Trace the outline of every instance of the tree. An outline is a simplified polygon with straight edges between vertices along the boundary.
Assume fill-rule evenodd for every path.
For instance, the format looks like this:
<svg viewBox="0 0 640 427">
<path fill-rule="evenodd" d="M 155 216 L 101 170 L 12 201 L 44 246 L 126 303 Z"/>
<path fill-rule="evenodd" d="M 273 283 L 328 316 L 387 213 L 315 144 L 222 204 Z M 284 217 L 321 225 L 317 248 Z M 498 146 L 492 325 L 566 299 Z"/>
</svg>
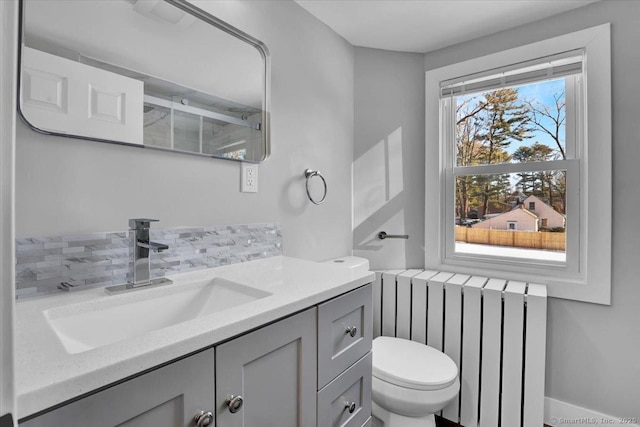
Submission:
<svg viewBox="0 0 640 427">
<path fill-rule="evenodd" d="M 553 94 L 553 105 L 544 104 L 538 101 L 535 102 L 530 100 L 525 101 L 529 111 L 530 121 L 534 127 L 550 136 L 555 142 L 559 153 L 562 159 L 566 159 L 565 142 L 561 137 L 561 131 L 565 125 L 566 119 L 566 103 L 565 90 Z"/>
<path fill-rule="evenodd" d="M 483 159 L 485 164 L 491 164 L 503 162 L 502 154 L 512 141 L 521 141 L 530 137 L 530 129 L 528 125 L 529 120 L 527 106 L 518 102 L 518 90 L 511 88 L 494 90 L 484 94 L 486 107 L 482 112 L 483 128 L 478 136 L 484 146 L 488 148 L 487 157 Z"/>
<path fill-rule="evenodd" d="M 534 100 L 521 99 L 517 88 L 504 88 L 476 95 L 463 95 L 456 98 L 455 110 L 456 114 L 456 166 L 466 166 L 515 162 L 542 162 L 566 158 L 564 135 L 566 117 L 565 92 L 561 90 L 551 96 Z M 493 212 L 502 212 L 510 206 L 509 199 L 513 182 L 509 174 L 464 176 L 459 174 L 456 178 L 456 214 L 462 221 L 468 217 L 469 212 L 477 211 L 479 218 Z M 559 212 L 565 213 L 566 187 L 566 171 L 534 171 L 518 173 L 518 185 L 524 193 L 535 195 L 545 200 Z M 514 151 L 509 147 L 541 133 L 548 135 L 552 142 L 545 144 L 537 141 L 531 145 L 519 147 Z"/>
<path fill-rule="evenodd" d="M 528 107 L 519 100 L 517 89 L 505 88 L 474 96 L 458 97 L 456 107 L 456 166 L 468 166 L 472 165 L 506 163 L 512 160 L 507 150 L 513 141 L 521 141 L 530 137 Z M 500 206 L 504 204 L 503 198 L 510 192 L 509 175 L 471 176 L 458 176 L 456 182 L 456 213 L 459 218 L 465 219 L 472 206 L 477 208 L 480 216 L 486 215 L 492 205 Z"/>
<path fill-rule="evenodd" d="M 516 185 L 521 186 L 523 193 L 530 194 L 540 197 L 544 197 L 548 194 L 550 201 L 553 197 L 552 191 L 545 193 L 545 183 L 550 191 L 551 188 L 549 171 L 533 171 L 531 172 L 523 172 L 516 174 L 520 178 Z M 512 155 L 513 159 L 521 163 L 532 162 L 543 162 L 551 159 L 555 151 L 546 145 L 536 142 L 531 146 L 521 146 Z"/>
<path fill-rule="evenodd" d="M 478 163 L 483 147 L 478 137 L 478 134 L 482 125 L 478 115 L 487 108 L 487 104 L 481 100 L 479 96 L 465 98 L 456 105 L 456 166 L 468 166 Z M 473 185 L 472 178 L 465 176 L 459 176 L 456 180 L 456 214 L 461 220 L 465 220 L 470 209 L 470 192 Z"/>
<path fill-rule="evenodd" d="M 520 103 L 517 89 L 511 88 L 505 88 L 485 93 L 484 96 L 487 106 L 481 113 L 483 125 L 478 136 L 486 150 L 481 162 L 485 164 L 491 164 L 508 162 L 512 159 L 506 151 L 513 141 L 521 141 L 530 137 L 529 117 L 526 105 Z M 496 193 L 496 188 L 501 187 L 497 183 L 485 182 L 482 186 L 482 206 L 481 210 L 483 216 L 487 214 L 490 200 Z"/>
<path fill-rule="evenodd" d="M 549 160 L 556 159 L 566 159 L 566 150 L 565 141 L 563 137 L 563 131 L 566 125 L 566 95 L 564 90 L 560 90 L 552 95 L 552 104 L 547 104 L 537 101 L 526 100 L 525 102 L 529 111 L 530 122 L 534 128 L 548 135 L 556 144 L 555 156 L 549 158 Z M 565 213 L 566 203 L 566 174 L 562 170 L 557 172 L 547 172 L 547 182 L 549 186 L 549 204 L 561 213 Z"/>
</svg>

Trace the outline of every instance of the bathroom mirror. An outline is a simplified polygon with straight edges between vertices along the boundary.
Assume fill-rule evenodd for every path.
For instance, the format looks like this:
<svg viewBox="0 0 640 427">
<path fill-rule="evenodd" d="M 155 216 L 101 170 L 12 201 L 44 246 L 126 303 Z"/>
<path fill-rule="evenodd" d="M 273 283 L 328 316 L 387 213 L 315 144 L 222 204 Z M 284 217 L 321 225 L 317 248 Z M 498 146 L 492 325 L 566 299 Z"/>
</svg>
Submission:
<svg viewBox="0 0 640 427">
<path fill-rule="evenodd" d="M 21 31 L 20 114 L 31 128 L 42 133 L 173 151 L 211 157 L 257 162 L 265 160 L 269 154 L 268 78 L 269 56 L 264 44 L 184 0 L 119 0 L 97 1 L 57 0 L 21 0 Z"/>
</svg>

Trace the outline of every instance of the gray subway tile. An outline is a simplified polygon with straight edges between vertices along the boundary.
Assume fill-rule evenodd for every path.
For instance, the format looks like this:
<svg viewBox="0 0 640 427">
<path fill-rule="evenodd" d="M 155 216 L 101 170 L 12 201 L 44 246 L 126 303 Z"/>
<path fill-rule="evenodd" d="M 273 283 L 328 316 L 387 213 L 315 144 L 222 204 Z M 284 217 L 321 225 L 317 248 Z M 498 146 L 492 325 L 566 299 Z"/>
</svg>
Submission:
<svg viewBox="0 0 640 427">
<path fill-rule="evenodd" d="M 36 264 L 36 263 L 44 261 L 44 255 L 37 255 L 35 256 L 17 256 L 16 259 L 16 265 L 25 264 Z"/>
<path fill-rule="evenodd" d="M 68 241 L 69 247 L 86 246 L 85 247 L 89 246 L 98 245 L 106 245 L 111 243 L 111 240 L 105 239 L 93 239 L 89 240 L 79 240 L 69 241 L 69 243 Z"/>
<path fill-rule="evenodd" d="M 62 240 L 71 242 L 76 241 L 102 240 L 106 239 L 106 233 L 89 233 L 85 234 L 78 234 L 68 235 L 62 236 Z"/>
<path fill-rule="evenodd" d="M 48 242 L 44 243 L 44 249 L 53 249 L 64 248 L 68 247 L 68 242 L 64 242 L 60 241 L 61 242 Z"/>
<path fill-rule="evenodd" d="M 62 248 L 62 253 L 65 254 L 74 254 L 81 253 L 85 252 L 85 248 L 82 246 L 78 247 L 72 247 Z"/>
</svg>

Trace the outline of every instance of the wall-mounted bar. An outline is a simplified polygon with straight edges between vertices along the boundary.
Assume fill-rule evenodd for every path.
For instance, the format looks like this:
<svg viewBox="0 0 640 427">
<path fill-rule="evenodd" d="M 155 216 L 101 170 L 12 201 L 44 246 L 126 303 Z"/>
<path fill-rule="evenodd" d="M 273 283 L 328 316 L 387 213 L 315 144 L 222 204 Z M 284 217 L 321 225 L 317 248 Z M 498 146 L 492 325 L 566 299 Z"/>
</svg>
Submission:
<svg viewBox="0 0 640 427">
<path fill-rule="evenodd" d="M 394 235 L 388 234 L 384 231 L 380 231 L 377 235 L 378 239 L 383 240 L 388 238 L 405 239 L 409 239 L 409 235 Z"/>
</svg>

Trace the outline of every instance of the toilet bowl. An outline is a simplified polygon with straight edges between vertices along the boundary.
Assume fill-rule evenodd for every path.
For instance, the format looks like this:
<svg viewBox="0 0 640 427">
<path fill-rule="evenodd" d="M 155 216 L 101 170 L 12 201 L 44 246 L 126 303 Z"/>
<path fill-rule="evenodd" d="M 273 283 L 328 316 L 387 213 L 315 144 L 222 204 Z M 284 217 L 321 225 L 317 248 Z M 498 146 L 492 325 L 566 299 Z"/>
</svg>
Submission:
<svg viewBox="0 0 640 427">
<path fill-rule="evenodd" d="M 372 411 L 375 427 L 435 427 L 435 414 L 451 402 L 458 394 L 460 386 L 457 367 L 449 357 L 438 350 L 420 343 L 399 338 L 380 336 L 373 341 Z"/>
</svg>

